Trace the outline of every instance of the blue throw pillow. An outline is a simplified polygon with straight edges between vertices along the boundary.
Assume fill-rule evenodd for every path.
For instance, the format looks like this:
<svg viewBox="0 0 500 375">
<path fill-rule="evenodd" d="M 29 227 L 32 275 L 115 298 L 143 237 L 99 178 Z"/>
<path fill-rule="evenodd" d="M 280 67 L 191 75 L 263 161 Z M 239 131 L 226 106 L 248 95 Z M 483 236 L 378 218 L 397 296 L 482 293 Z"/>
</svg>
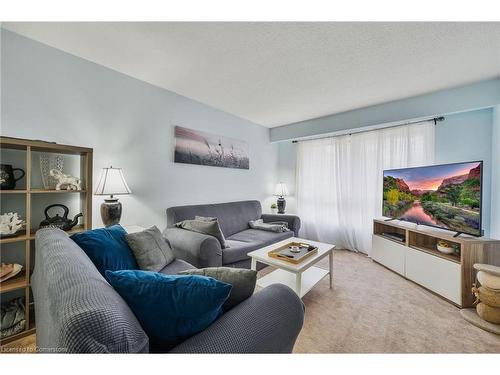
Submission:
<svg viewBox="0 0 500 375">
<path fill-rule="evenodd" d="M 106 270 L 106 275 L 110 283 L 126 302 L 134 313 L 152 343 L 161 343 L 172 346 L 205 329 L 222 314 L 222 306 L 230 294 L 232 286 L 209 277 L 194 275 L 167 275 L 150 271 L 132 270 L 110 272 Z"/>
<path fill-rule="evenodd" d="M 115 271 L 120 270 L 135 269 L 139 268 L 134 256 L 126 240 L 127 233 L 124 228 L 119 225 L 114 225 L 110 227 L 91 230 L 85 232 L 74 234 L 70 237 L 86 254 L 91 260 L 102 275 L 105 277 L 105 270 Z"/>
</svg>

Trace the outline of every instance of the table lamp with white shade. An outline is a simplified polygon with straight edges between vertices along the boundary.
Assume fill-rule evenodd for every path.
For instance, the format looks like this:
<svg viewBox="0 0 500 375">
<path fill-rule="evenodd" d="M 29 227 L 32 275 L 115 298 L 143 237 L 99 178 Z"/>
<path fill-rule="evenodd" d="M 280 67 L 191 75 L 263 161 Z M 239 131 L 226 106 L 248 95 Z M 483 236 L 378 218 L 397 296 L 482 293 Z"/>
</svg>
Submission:
<svg viewBox="0 0 500 375">
<path fill-rule="evenodd" d="M 278 212 L 280 214 L 285 214 L 286 200 L 283 198 L 289 194 L 288 191 L 286 184 L 282 182 L 281 182 L 277 184 L 274 196 L 278 196 L 277 202 Z"/>
<path fill-rule="evenodd" d="M 115 168 L 111 167 L 102 169 L 101 176 L 94 195 L 107 195 L 111 196 L 102 203 L 100 209 L 102 221 L 106 227 L 117 224 L 120 222 L 122 211 L 122 205 L 114 195 L 120 195 L 131 194 L 131 191 L 126 182 L 121 168 Z"/>
</svg>

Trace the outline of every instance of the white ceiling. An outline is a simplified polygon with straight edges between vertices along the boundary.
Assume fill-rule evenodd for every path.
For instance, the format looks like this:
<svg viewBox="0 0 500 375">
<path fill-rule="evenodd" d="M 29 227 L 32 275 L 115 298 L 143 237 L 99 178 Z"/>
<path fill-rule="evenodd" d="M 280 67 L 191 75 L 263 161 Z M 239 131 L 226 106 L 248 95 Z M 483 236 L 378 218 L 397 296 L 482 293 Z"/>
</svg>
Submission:
<svg viewBox="0 0 500 375">
<path fill-rule="evenodd" d="M 268 127 L 273 127 L 486 79 L 500 76 L 500 23 L 221 23 L 183 23 L 159 22 L 155 23 L 3 23 L 4 28 L 118 71 Z"/>
</svg>

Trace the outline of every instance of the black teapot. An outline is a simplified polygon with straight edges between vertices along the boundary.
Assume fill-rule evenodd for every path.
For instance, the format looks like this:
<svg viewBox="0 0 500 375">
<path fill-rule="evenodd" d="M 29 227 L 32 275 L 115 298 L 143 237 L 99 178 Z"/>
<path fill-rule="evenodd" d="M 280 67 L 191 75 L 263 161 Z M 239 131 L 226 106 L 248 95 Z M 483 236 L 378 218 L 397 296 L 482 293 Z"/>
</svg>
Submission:
<svg viewBox="0 0 500 375">
<path fill-rule="evenodd" d="M 24 177 L 25 173 L 23 169 L 19 168 L 13 168 L 12 165 L 6 164 L 0 164 L 0 189 L 5 190 L 11 190 L 15 188 L 16 182 Z M 21 171 L 21 176 L 15 179 L 14 172 L 17 171 Z"/>
<path fill-rule="evenodd" d="M 72 220 L 68 218 L 69 209 L 65 205 L 59 204 L 54 204 L 47 207 L 44 212 L 46 219 L 41 222 L 39 228 L 46 228 L 48 227 L 53 228 L 58 228 L 62 230 L 67 231 L 73 228 L 78 222 L 78 218 L 83 216 L 82 212 L 78 214 Z M 63 208 L 64 212 L 63 216 L 59 216 L 59 214 L 53 217 L 48 217 L 48 211 L 53 207 L 58 207 Z"/>
</svg>

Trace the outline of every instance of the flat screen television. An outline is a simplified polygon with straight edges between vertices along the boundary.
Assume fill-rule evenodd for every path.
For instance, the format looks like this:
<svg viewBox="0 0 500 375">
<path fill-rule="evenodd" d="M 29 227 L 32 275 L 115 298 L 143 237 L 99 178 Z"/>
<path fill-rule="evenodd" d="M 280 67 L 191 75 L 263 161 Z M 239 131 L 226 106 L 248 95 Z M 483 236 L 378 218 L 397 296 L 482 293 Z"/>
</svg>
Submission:
<svg viewBox="0 0 500 375">
<path fill-rule="evenodd" d="M 475 236 L 482 236 L 481 220 L 482 216 L 482 177 L 483 161 L 468 162 L 399 169 L 385 170 L 383 176 L 383 215 L 392 219 L 398 219 Z"/>
</svg>

